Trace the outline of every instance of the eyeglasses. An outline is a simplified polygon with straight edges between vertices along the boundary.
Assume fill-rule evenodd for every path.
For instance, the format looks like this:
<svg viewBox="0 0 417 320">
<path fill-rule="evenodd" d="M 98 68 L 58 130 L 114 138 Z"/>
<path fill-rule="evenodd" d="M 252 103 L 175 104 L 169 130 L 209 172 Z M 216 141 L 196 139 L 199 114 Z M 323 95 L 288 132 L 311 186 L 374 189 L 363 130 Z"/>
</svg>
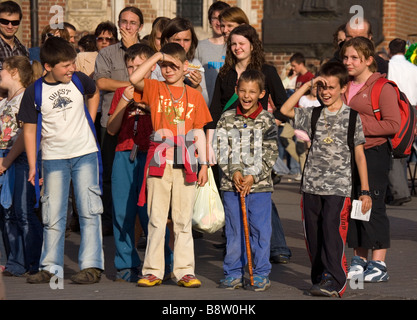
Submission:
<svg viewBox="0 0 417 320">
<path fill-rule="evenodd" d="M 99 42 L 103 42 L 106 41 L 111 43 L 115 41 L 115 38 L 113 37 L 98 37 L 95 39 Z"/>
<path fill-rule="evenodd" d="M 135 26 L 139 26 L 139 23 L 135 21 L 133 21 L 121 20 L 120 23 L 120 25 L 124 25 L 125 26 L 129 25 L 135 27 Z"/>
<path fill-rule="evenodd" d="M 0 24 L 5 25 L 9 25 L 11 22 L 12 26 L 19 26 L 20 24 L 20 20 L 11 20 L 0 18 Z"/>
</svg>

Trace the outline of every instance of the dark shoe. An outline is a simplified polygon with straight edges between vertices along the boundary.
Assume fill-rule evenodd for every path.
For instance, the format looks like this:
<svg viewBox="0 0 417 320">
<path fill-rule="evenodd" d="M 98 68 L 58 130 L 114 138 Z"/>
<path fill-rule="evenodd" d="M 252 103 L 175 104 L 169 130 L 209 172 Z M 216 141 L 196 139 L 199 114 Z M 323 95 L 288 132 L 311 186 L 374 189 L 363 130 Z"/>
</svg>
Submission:
<svg viewBox="0 0 417 320">
<path fill-rule="evenodd" d="M 101 278 L 101 274 L 102 272 L 100 269 L 96 268 L 86 268 L 75 274 L 75 275 L 71 276 L 71 280 L 75 283 L 80 284 L 91 284 L 99 282 Z"/>
<path fill-rule="evenodd" d="M 272 256 L 270 257 L 270 261 L 271 263 L 275 263 L 280 264 L 278 263 L 285 264 L 289 263 L 290 259 L 290 257 L 286 255 L 280 254 L 278 255 Z"/>
<path fill-rule="evenodd" d="M 405 197 L 407 198 L 395 199 L 387 204 L 390 206 L 401 206 L 403 204 L 411 201 L 411 197 Z"/>
<path fill-rule="evenodd" d="M 26 280 L 27 282 L 32 284 L 49 283 L 51 279 L 54 275 L 51 273 L 45 270 L 42 270 L 34 274 L 28 276 Z"/>
<path fill-rule="evenodd" d="M 3 277 L 4 276 L 9 277 L 17 277 L 20 275 L 17 275 L 11 272 L 6 269 L 2 272 Z"/>
<path fill-rule="evenodd" d="M 272 175 L 273 185 L 276 185 L 280 183 L 281 181 L 281 176 L 273 172 Z"/>
<path fill-rule="evenodd" d="M 334 283 L 334 280 L 332 276 L 328 274 L 323 274 L 323 277 L 320 283 L 313 285 L 310 290 L 310 294 L 314 296 L 335 297 L 340 297 L 340 296 L 338 292 Z"/>
</svg>

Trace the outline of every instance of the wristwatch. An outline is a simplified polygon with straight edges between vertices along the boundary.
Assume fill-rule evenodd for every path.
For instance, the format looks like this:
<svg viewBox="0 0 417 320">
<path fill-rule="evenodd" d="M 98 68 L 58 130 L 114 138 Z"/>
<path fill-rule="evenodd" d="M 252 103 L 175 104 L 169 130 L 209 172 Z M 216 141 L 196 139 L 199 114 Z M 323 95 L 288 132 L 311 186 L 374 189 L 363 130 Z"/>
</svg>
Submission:
<svg viewBox="0 0 417 320">
<path fill-rule="evenodd" d="M 201 165 L 205 165 L 209 166 L 209 162 L 205 161 L 202 161 L 198 163 Z"/>
<path fill-rule="evenodd" d="M 368 190 L 361 190 L 359 195 L 362 196 L 362 195 L 371 196 L 371 192 Z"/>
</svg>

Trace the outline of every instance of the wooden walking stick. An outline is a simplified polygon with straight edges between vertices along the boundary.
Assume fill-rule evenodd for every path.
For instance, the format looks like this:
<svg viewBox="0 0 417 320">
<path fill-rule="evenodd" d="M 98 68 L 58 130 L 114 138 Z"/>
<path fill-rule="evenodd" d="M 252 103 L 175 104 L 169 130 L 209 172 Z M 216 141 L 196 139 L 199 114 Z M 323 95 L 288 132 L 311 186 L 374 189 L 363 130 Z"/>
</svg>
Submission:
<svg viewBox="0 0 417 320">
<path fill-rule="evenodd" d="M 249 235 L 249 231 L 247 215 L 246 209 L 245 198 L 243 195 L 240 195 L 241 207 L 242 211 L 242 215 L 244 230 L 245 239 L 246 249 L 248 264 L 251 287 L 252 286 L 254 285 L 253 274 L 252 259 L 250 242 Z"/>
</svg>

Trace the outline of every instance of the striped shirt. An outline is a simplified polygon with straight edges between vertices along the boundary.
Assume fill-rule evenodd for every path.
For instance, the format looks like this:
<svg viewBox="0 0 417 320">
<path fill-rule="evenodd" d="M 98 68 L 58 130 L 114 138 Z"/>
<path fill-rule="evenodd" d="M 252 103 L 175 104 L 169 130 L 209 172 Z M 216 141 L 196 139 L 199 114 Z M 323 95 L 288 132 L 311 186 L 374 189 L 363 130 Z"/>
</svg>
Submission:
<svg viewBox="0 0 417 320">
<path fill-rule="evenodd" d="M 17 37 L 14 37 L 14 46 L 12 49 L 8 43 L 7 44 L 1 36 L 0 38 L 0 69 L 2 68 L 2 64 L 5 59 L 9 57 L 14 56 L 20 55 L 29 57 L 29 53 L 26 47 L 19 41 Z"/>
</svg>

